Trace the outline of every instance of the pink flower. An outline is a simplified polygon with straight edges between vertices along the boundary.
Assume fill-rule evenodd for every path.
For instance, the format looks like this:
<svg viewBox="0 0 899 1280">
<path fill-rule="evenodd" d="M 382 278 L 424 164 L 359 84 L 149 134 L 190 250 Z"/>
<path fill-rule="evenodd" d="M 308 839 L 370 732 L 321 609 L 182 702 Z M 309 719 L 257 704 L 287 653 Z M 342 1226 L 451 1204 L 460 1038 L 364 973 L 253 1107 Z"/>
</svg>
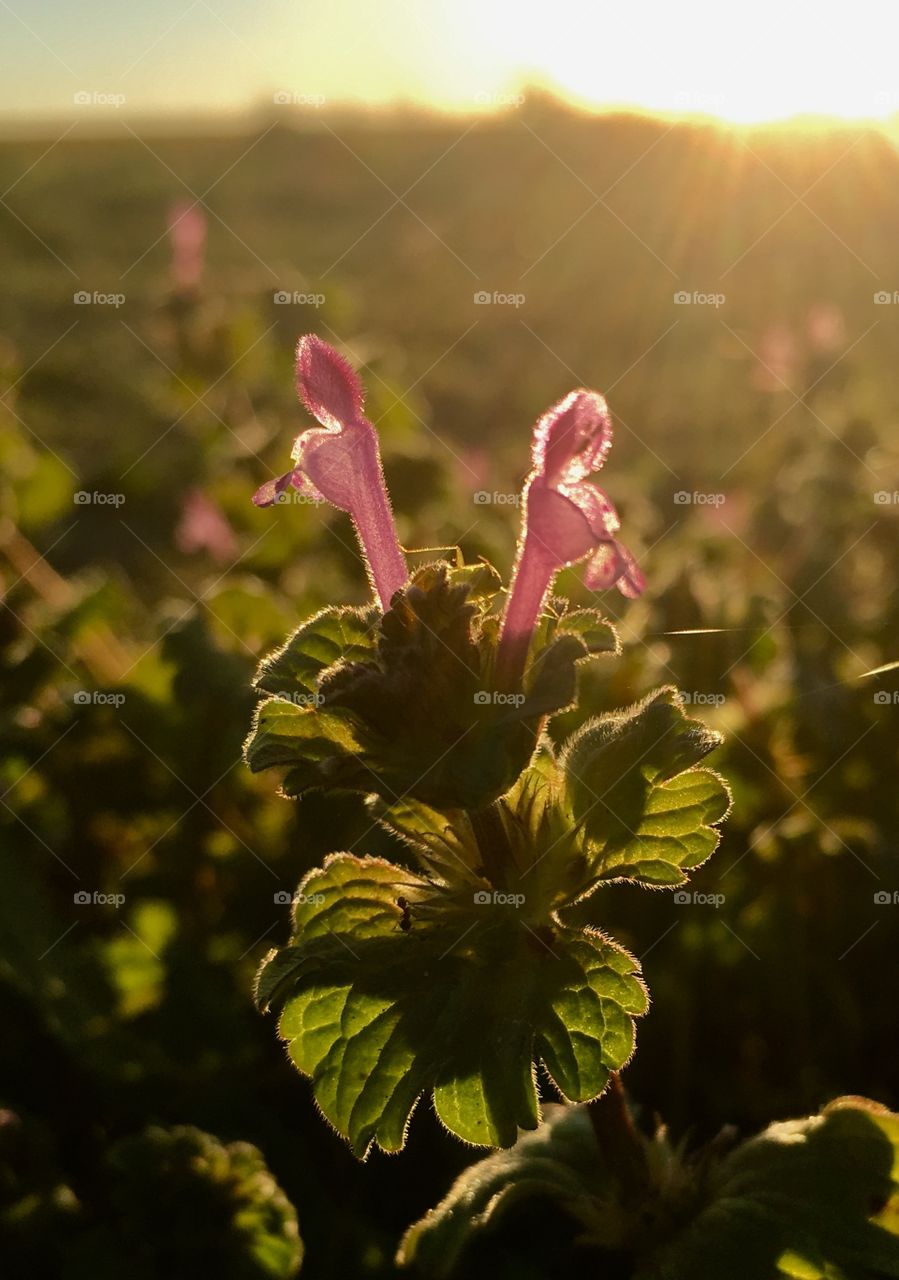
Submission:
<svg viewBox="0 0 899 1280">
<path fill-rule="evenodd" d="M 645 579 L 630 552 L 616 538 L 620 520 L 607 494 L 585 478 L 601 468 L 612 445 L 612 427 L 606 403 L 598 393 L 581 389 L 571 393 L 545 413 L 535 426 L 533 449 L 534 468 L 525 485 L 523 526 L 513 580 L 502 628 L 498 660 L 498 678 L 505 687 L 517 686 L 523 674 L 530 638 L 555 575 L 562 568 L 590 556 L 584 582 L 593 591 L 617 585 L 624 596 L 636 598 L 645 589 Z"/>
<path fill-rule="evenodd" d="M 201 491 L 196 489 L 190 491 L 185 497 L 175 537 L 179 550 L 186 554 L 191 554 L 204 549 L 219 563 L 227 563 L 234 559 L 238 551 L 238 543 L 234 531 L 220 507 Z"/>
<path fill-rule="evenodd" d="M 193 290 L 199 286 L 203 272 L 207 225 L 205 214 L 199 204 L 177 203 L 169 211 L 168 230 L 172 248 L 172 272 L 177 288 L 184 290 Z"/>
<path fill-rule="evenodd" d="M 296 439 L 292 453 L 295 468 L 260 487 L 252 500 L 259 506 L 271 506 L 290 485 L 314 499 L 325 500 L 352 517 L 372 582 L 386 611 L 395 592 L 405 585 L 408 575 L 404 556 L 399 544 L 383 474 L 376 431 L 362 413 L 364 391 L 361 382 L 347 362 L 333 348 L 314 335 L 305 335 L 298 343 L 296 364 L 298 396 L 322 426 L 305 431 Z"/>
</svg>

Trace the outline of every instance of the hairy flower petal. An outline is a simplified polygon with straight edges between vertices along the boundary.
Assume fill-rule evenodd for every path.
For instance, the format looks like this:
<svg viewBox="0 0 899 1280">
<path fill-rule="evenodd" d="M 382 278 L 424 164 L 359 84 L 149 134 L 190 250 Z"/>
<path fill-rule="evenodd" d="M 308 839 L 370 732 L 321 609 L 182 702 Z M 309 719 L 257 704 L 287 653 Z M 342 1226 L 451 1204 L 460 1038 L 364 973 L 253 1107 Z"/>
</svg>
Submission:
<svg viewBox="0 0 899 1280">
<path fill-rule="evenodd" d="M 532 455 L 535 470 L 544 475 L 550 484 L 578 481 L 601 468 L 612 445 L 612 425 L 606 402 L 598 393 L 581 389 L 570 393 L 544 414 L 535 426 Z"/>
<path fill-rule="evenodd" d="M 332 347 L 314 335 L 308 334 L 301 338 L 297 346 L 296 373 L 298 394 L 306 407 L 323 426 L 336 430 L 341 426 L 355 421 L 361 417 L 364 397 L 364 391 L 359 377 L 344 358 Z"/>
</svg>

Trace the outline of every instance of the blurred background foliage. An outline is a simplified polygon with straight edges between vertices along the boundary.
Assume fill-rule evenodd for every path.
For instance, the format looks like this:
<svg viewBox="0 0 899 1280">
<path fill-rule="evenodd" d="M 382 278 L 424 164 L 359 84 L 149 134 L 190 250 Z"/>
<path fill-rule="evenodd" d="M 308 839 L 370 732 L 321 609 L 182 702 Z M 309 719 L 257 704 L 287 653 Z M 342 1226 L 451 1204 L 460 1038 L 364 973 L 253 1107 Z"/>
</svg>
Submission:
<svg viewBox="0 0 899 1280">
<path fill-rule="evenodd" d="M 725 899 L 718 907 L 626 886 L 605 887 L 583 911 L 642 957 L 653 1000 L 625 1083 L 641 1107 L 698 1141 L 731 1122 L 748 1131 L 848 1092 L 899 1105 L 897 948 L 897 672 L 859 678 L 899 657 L 896 305 L 874 305 L 874 292 L 899 287 L 896 151 L 875 131 L 731 133 L 634 117 L 585 118 L 533 96 L 519 113 L 468 123 L 424 117 L 340 118 L 303 132 L 267 120 L 247 136 L 84 139 L 0 145 L 0 186 L 15 184 L 0 212 L 0 577 L 3 587 L 0 941 L 0 1223 L 14 1274 L 98 1275 L 125 1251 L 149 1274 L 179 1274 L 167 1253 L 198 1216 L 216 1223 L 249 1197 L 245 1271 L 231 1249 L 221 1275 L 290 1275 L 300 1254 L 288 1200 L 297 1210 L 309 1275 L 389 1275 L 400 1232 L 439 1198 L 470 1157 L 422 1106 L 401 1160 L 376 1154 L 360 1166 L 325 1125 L 249 994 L 258 959 L 288 933 L 286 908 L 275 901 L 330 850 L 390 851 L 359 800 L 314 796 L 289 804 L 241 764 L 257 660 L 313 610 L 369 595 L 346 518 L 306 503 L 254 510 L 251 492 L 286 466 L 292 437 L 308 423 L 294 396 L 291 350 L 304 330 L 341 345 L 362 370 L 405 546 L 458 545 L 509 573 L 533 419 L 575 384 L 607 391 L 618 429 L 605 480 L 651 583 L 642 601 L 601 600 L 620 625 L 625 653 L 582 674 L 583 703 L 557 729 L 674 681 L 728 740 L 713 763 L 731 780 L 736 804 L 721 849 L 690 887 Z M 205 192 L 209 256 L 199 292 L 178 291 L 169 277 L 168 209 Z M 179 1216 L 153 1188 L 176 1155 L 202 1211 Z M 74 305 L 76 291 L 125 294 L 123 305 Z M 674 303 L 676 291 L 724 294 L 721 306 Z M 477 291 L 524 294 L 520 306 L 474 302 Z M 277 292 L 324 295 L 321 305 L 275 302 Z M 153 1237 L 162 1253 L 139 1258 L 131 1241 Z M 677 493 L 724 495 L 721 504 L 677 501 Z M 121 495 L 122 502 L 78 502 L 76 493 Z M 587 600 L 574 570 L 558 586 Z"/>
</svg>

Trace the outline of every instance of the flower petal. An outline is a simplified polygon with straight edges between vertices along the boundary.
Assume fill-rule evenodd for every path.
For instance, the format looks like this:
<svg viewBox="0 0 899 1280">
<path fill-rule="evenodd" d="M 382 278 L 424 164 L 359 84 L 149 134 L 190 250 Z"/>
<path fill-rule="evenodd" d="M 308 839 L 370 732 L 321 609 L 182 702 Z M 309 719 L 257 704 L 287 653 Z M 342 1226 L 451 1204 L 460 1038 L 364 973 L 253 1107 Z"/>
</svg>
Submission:
<svg viewBox="0 0 899 1280">
<path fill-rule="evenodd" d="M 596 539 L 588 519 L 577 504 L 555 489 L 547 486 L 538 475 L 531 483 L 527 491 L 526 504 L 526 537 L 541 557 L 559 568 L 577 561 L 593 549 Z"/>
<path fill-rule="evenodd" d="M 614 539 L 599 546 L 588 563 L 584 579 L 587 588 L 594 591 L 605 590 L 615 585 L 624 596 L 634 599 L 640 596 L 646 587 L 646 579 L 629 550 L 621 543 Z"/>
<path fill-rule="evenodd" d="M 322 425 L 331 429 L 356 421 L 361 417 L 364 393 L 361 381 L 346 360 L 328 344 L 312 334 L 302 336 L 298 344 L 296 363 L 297 390 L 303 403 Z"/>
<path fill-rule="evenodd" d="M 257 490 L 252 500 L 257 507 L 268 507 L 275 504 L 283 492 L 293 482 L 294 470 L 266 482 Z"/>
<path fill-rule="evenodd" d="M 613 540 L 600 545 L 588 562 L 583 581 L 589 591 L 607 590 L 618 582 L 624 570 L 624 563 L 619 553 L 618 544 Z"/>
<path fill-rule="evenodd" d="M 620 521 L 615 507 L 604 491 L 590 483 L 583 482 L 578 484 L 558 486 L 558 490 L 578 507 L 588 521 L 596 539 L 605 540 L 613 536 L 620 528 Z"/>
<path fill-rule="evenodd" d="M 581 389 L 570 393 L 539 418 L 534 431 L 533 458 L 535 469 L 545 475 L 550 484 L 576 481 L 601 468 L 612 444 L 612 425 L 606 402 L 598 393 Z"/>
<path fill-rule="evenodd" d="M 623 571 L 617 582 L 618 589 L 625 597 L 634 599 L 640 596 L 646 588 L 647 582 L 645 576 L 630 551 L 621 543 L 617 541 L 616 546 L 623 563 Z"/>
</svg>

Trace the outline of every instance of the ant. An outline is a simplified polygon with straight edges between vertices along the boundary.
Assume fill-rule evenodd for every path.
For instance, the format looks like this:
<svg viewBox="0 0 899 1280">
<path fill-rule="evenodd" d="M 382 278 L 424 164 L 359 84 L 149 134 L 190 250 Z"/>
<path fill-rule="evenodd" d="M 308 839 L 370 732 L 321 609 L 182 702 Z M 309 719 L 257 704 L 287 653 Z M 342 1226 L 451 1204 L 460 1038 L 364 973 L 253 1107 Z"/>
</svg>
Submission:
<svg viewBox="0 0 899 1280">
<path fill-rule="evenodd" d="M 402 914 L 399 924 L 399 928 L 404 932 L 410 931 L 412 927 L 412 923 L 409 902 L 403 897 L 397 897 L 396 904 Z"/>
</svg>

